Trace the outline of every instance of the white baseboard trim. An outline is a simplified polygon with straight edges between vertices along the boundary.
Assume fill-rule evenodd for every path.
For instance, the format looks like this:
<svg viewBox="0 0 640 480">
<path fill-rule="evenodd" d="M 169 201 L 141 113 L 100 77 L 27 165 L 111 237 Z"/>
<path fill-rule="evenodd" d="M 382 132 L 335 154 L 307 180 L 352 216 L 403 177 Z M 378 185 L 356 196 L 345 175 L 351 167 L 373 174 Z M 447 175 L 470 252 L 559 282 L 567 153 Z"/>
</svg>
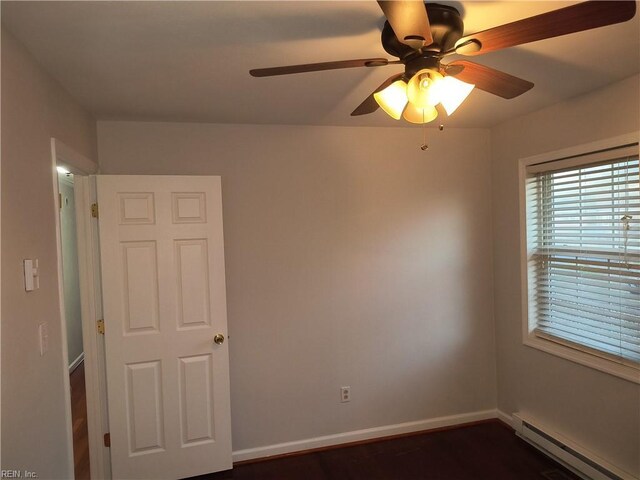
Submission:
<svg viewBox="0 0 640 480">
<path fill-rule="evenodd" d="M 514 421 L 512 416 L 498 409 L 499 410 L 496 410 L 497 414 L 497 418 L 511 427 L 514 428 Z"/>
<path fill-rule="evenodd" d="M 492 409 L 410 422 L 347 432 L 266 446 L 233 451 L 233 462 L 259 459 L 279 455 L 354 442 L 428 430 L 495 418 L 499 418 L 497 410 Z"/>
<path fill-rule="evenodd" d="M 82 352 L 69 366 L 69 373 L 72 373 L 84 360 L 84 352 Z"/>
</svg>

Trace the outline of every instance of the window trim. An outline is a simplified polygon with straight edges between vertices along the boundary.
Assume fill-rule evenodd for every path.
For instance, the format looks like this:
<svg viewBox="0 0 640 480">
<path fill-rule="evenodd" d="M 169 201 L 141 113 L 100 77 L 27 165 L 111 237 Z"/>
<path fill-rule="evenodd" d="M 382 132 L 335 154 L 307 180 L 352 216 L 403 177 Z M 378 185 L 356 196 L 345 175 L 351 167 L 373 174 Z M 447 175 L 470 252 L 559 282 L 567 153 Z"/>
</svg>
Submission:
<svg viewBox="0 0 640 480">
<path fill-rule="evenodd" d="M 588 163 L 588 155 L 594 152 L 600 152 L 640 143 L 640 131 L 623 135 L 542 154 L 519 159 L 518 175 L 519 187 L 520 252 L 521 312 L 522 341 L 525 345 L 585 366 L 616 376 L 640 385 L 640 366 L 635 366 L 619 363 L 607 357 L 607 353 L 600 353 L 588 348 L 565 342 L 560 339 L 547 339 L 535 334 L 529 320 L 528 276 L 527 223 L 526 186 L 527 168 L 534 165 L 559 161 L 564 161 L 571 158 L 584 156 L 584 163 Z"/>
</svg>

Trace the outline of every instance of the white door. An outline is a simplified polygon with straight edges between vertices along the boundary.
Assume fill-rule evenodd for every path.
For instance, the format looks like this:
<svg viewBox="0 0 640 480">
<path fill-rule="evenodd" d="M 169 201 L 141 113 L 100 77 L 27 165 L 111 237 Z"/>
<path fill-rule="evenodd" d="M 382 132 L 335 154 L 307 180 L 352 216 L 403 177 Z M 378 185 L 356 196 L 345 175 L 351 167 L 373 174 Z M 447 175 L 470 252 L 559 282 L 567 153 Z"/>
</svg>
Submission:
<svg viewBox="0 0 640 480">
<path fill-rule="evenodd" d="M 217 335 L 227 336 L 221 192 L 220 177 L 103 175 L 97 178 L 101 259 L 105 329 L 107 381 L 113 479 L 176 479 L 232 468 L 228 358 L 228 342 Z"/>
</svg>

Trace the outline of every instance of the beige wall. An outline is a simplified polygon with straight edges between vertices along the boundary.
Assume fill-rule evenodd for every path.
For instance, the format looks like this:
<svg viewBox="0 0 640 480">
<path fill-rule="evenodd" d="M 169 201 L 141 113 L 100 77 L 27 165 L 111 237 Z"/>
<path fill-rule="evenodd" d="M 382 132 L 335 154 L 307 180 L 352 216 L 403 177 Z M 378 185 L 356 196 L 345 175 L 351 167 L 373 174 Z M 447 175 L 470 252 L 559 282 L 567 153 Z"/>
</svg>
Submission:
<svg viewBox="0 0 640 480">
<path fill-rule="evenodd" d="M 498 407 L 506 413 L 527 412 L 619 467 L 640 476 L 640 386 L 583 366 L 522 345 L 521 334 L 521 317 L 518 188 L 518 159 L 538 154 L 639 131 L 640 77 L 636 76 L 606 88 L 505 123 L 492 129 L 493 232 L 495 312 L 498 362 Z"/>
<path fill-rule="evenodd" d="M 640 445 L 640 387 L 597 371 L 521 346 L 516 159 L 638 130 L 638 76 L 602 90 L 495 127 L 490 134 L 483 129 L 430 132 L 432 146 L 427 153 L 420 152 L 421 130 L 409 128 L 390 129 L 99 122 L 100 159 L 104 173 L 149 174 L 207 174 L 222 175 L 226 249 L 234 440 L 235 450 L 376 426 L 494 408 L 528 412 L 622 468 L 637 474 Z M 46 478 L 69 478 L 65 437 L 61 324 L 58 312 L 50 137 L 55 136 L 85 155 L 96 159 L 94 123 L 3 29 L 2 43 L 2 468 L 30 468 Z M 41 290 L 27 295 L 22 288 L 21 259 L 40 258 Z M 50 351 L 44 358 L 38 355 L 37 325 L 49 321 Z M 352 403 L 339 404 L 339 386 L 352 385 Z M 498 387 L 495 374 L 495 350 L 498 355 Z M 494 341 L 494 301 L 497 345 Z"/>
<path fill-rule="evenodd" d="M 2 26 L 1 66 L 2 182 L 1 190 L 2 216 L 2 293 L 2 362 L 2 469 L 32 469 L 42 478 L 71 478 L 66 435 L 63 377 L 68 373 L 63 361 L 61 338 L 62 324 L 59 313 L 54 214 L 56 210 L 53 200 L 53 174 L 49 138 L 55 137 L 87 156 L 96 158 L 95 121 L 73 101 L 64 90 L 41 70 L 31 57 Z M 38 258 L 40 263 L 40 290 L 26 294 L 23 283 L 22 260 L 26 258 Z M 38 326 L 39 322 L 49 322 L 49 351 L 44 357 L 39 357 Z"/>
<path fill-rule="evenodd" d="M 419 149 L 423 131 L 416 129 L 272 126 L 243 126 L 194 124 L 98 122 L 99 156 L 103 174 L 206 174 L 222 176 L 231 367 L 233 443 L 236 450 L 385 425 L 495 408 L 496 398 L 492 294 L 490 178 L 488 130 L 431 131 L 432 145 L 426 154 Z M 351 385 L 352 403 L 339 404 L 339 386 Z"/>
</svg>

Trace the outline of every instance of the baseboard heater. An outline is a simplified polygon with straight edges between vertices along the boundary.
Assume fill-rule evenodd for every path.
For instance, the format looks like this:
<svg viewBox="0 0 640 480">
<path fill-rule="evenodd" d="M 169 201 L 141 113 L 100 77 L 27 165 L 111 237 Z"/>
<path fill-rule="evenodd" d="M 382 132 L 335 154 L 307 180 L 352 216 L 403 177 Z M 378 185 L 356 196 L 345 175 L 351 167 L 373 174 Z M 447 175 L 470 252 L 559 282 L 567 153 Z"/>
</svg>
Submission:
<svg viewBox="0 0 640 480">
<path fill-rule="evenodd" d="M 532 418 L 519 413 L 513 413 L 513 426 L 517 435 L 544 453 L 550 456 L 582 478 L 590 480 L 638 480 L 638 478 L 620 470 L 602 459 L 587 451 L 561 435 Z"/>
</svg>

